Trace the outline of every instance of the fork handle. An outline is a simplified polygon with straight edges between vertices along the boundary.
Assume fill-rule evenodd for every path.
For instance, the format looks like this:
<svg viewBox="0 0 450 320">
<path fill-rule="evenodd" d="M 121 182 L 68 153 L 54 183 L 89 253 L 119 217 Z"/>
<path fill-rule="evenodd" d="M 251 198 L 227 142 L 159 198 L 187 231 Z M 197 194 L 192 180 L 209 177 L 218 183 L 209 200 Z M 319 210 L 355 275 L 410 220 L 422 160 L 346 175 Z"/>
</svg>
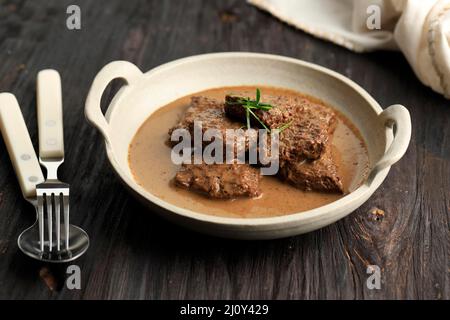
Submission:
<svg viewBox="0 0 450 320">
<path fill-rule="evenodd" d="M 39 72 L 37 76 L 37 113 L 38 121 L 39 143 L 39 157 L 43 160 L 62 160 L 64 156 L 63 118 L 62 111 L 62 103 L 61 80 L 59 73 L 55 70 L 47 69 Z"/>
<path fill-rule="evenodd" d="M 44 178 L 23 117 L 18 103 L 14 95 L 9 93 L 0 93 L 0 128 L 11 160 L 22 191 L 24 197 L 28 198 L 36 196 L 36 185 L 43 182 Z"/>
</svg>

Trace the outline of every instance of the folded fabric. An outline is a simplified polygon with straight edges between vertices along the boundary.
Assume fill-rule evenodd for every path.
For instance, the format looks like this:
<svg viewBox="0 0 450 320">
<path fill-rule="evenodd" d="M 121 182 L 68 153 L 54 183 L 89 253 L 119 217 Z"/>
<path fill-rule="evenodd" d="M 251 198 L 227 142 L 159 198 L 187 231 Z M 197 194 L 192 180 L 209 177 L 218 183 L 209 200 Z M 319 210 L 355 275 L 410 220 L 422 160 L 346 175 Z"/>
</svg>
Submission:
<svg viewBox="0 0 450 320">
<path fill-rule="evenodd" d="M 450 0 L 281 0 L 248 0 L 249 3 L 269 12 L 283 21 L 313 35 L 340 45 L 357 52 L 365 52 L 383 49 L 388 50 L 401 50 L 410 64 L 418 78 L 426 85 L 450 100 Z"/>
</svg>

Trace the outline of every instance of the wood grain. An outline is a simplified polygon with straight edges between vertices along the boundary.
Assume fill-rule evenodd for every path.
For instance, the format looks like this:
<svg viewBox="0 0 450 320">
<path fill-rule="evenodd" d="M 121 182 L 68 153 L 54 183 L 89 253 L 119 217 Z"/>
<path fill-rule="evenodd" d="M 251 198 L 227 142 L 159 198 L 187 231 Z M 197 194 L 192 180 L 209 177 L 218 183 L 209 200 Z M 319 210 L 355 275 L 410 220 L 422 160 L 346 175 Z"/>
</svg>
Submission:
<svg viewBox="0 0 450 320">
<path fill-rule="evenodd" d="M 450 147 L 450 102 L 419 83 L 401 53 L 386 52 L 356 54 L 300 32 L 241 1 L 198 0 L 160 1 L 66 1 L 56 0 L 12 1 L 0 0 L 0 91 L 9 91 L 17 95 L 35 146 L 37 142 L 35 99 L 35 76 L 42 68 L 56 68 L 61 72 L 63 87 L 66 161 L 60 172 L 63 180 L 71 183 L 72 221 L 86 229 L 92 238 L 91 247 L 85 256 L 76 262 L 82 269 L 82 290 L 69 290 L 64 286 L 65 266 L 50 266 L 27 259 L 17 248 L 16 240 L 21 231 L 33 222 L 33 208 L 22 199 L 3 141 L 0 141 L 0 299 L 247 299 L 450 299 L 449 276 Z M 280 54 L 313 62 L 340 72 L 359 83 L 384 107 L 397 102 L 408 106 L 413 120 L 412 142 L 406 156 L 393 168 L 383 185 L 366 204 L 345 219 L 313 233 L 281 240 L 248 242 L 217 239 L 186 231 L 158 218 L 129 196 L 107 164 L 101 136 L 85 122 L 83 111 L 84 101 L 92 79 L 102 66 L 113 60 L 122 59 L 134 62 L 144 71 L 179 57 L 215 51 L 250 51 Z M 71 31 L 65 27 L 66 9 L 69 4 L 78 4 L 82 11 L 82 30 Z M 382 272 L 382 290 L 370 290 L 366 287 L 367 265 L 379 265 Z M 50 289 L 42 278 L 44 274 L 58 283 Z M 120 84 L 115 84 L 104 98 L 105 104 Z"/>
</svg>

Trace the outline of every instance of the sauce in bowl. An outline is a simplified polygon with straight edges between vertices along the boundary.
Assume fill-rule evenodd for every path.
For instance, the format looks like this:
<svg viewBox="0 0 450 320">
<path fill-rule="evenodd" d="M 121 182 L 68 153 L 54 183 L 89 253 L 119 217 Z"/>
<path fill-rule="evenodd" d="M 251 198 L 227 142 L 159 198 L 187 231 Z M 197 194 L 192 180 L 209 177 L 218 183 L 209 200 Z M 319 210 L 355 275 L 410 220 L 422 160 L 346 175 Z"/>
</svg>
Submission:
<svg viewBox="0 0 450 320">
<path fill-rule="evenodd" d="M 171 149 L 167 144 L 168 130 L 176 124 L 189 106 L 191 95 L 177 100 L 155 111 L 143 124 L 135 135 L 129 147 L 129 165 L 134 178 L 138 184 L 154 195 L 171 204 L 194 211 L 219 216 L 249 218 L 278 216 L 301 212 L 322 206 L 342 198 L 345 194 L 328 193 L 300 190 L 274 176 L 263 176 L 260 185 L 263 194 L 257 198 L 238 198 L 230 200 L 212 199 L 200 194 L 174 186 L 173 179 L 180 166 L 171 163 Z M 337 126 L 332 139 L 332 153 L 345 191 L 350 192 L 360 186 L 366 178 L 368 173 L 369 163 L 366 146 L 358 130 L 344 115 L 333 109 L 337 117 Z M 207 90 L 194 94 L 222 100 L 228 94 L 234 94 L 253 97 L 256 87 L 242 86 L 240 87 L 226 87 Z M 265 95 L 296 97 L 306 98 L 326 106 L 322 101 L 291 90 L 269 87 L 258 86 Z"/>
</svg>

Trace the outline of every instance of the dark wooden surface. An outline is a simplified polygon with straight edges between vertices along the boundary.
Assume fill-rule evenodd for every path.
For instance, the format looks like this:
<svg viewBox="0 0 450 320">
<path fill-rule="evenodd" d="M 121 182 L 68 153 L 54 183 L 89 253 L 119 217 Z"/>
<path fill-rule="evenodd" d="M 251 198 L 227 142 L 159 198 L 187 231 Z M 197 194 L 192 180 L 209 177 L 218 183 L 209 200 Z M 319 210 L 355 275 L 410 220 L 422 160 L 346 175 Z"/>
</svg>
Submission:
<svg viewBox="0 0 450 320">
<path fill-rule="evenodd" d="M 81 225 L 91 235 L 91 246 L 86 255 L 76 262 L 82 270 L 82 290 L 68 290 L 64 284 L 66 266 L 51 266 L 30 260 L 19 251 L 16 240 L 21 231 L 33 222 L 34 210 L 22 198 L 4 143 L 0 139 L 0 299 L 118 299 L 236 298 L 291 299 L 339 298 L 350 299 L 416 298 L 423 299 L 449 299 L 450 129 L 450 103 L 420 83 L 400 53 L 386 52 L 356 54 L 300 32 L 241 1 L 120 1 L 68 1 L 54 0 L 10 1 L 0 0 L 0 91 L 13 92 L 18 97 L 35 146 L 37 141 L 35 101 L 35 78 L 38 71 L 49 67 L 59 69 L 63 84 L 66 161 L 61 170 L 63 180 L 71 183 L 72 222 Z M 396 103 L 404 104 L 411 112 L 413 124 L 412 142 L 406 155 L 391 171 L 383 185 L 366 204 L 343 220 L 313 233 L 281 240 L 245 242 L 212 238 L 184 230 L 156 217 L 128 194 L 108 165 L 100 135 L 86 123 L 83 112 L 84 101 L 92 80 L 101 67 L 112 60 L 123 59 L 134 62 L 144 71 L 174 59 L 196 54 L 216 51 L 248 51 L 274 53 L 302 59 L 333 69 L 353 79 L 372 94 L 383 107 Z M 82 9 L 82 31 L 69 31 L 65 26 L 67 5 L 77 3 Z M 382 290 L 368 290 L 366 268 L 370 263 L 381 267 Z M 385 211 L 384 216 L 373 214 L 374 207 Z"/>
</svg>

